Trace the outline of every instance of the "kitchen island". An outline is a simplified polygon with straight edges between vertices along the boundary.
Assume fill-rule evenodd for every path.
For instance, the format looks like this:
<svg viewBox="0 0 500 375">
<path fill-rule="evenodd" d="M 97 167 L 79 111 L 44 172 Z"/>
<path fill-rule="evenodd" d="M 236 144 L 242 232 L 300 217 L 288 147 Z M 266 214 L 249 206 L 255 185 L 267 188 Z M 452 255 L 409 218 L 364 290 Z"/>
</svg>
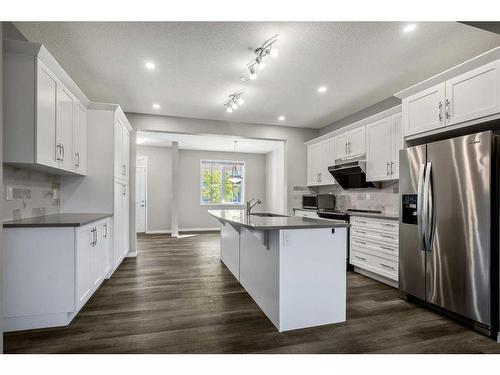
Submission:
<svg viewBox="0 0 500 375">
<path fill-rule="evenodd" d="M 220 257 L 223 262 L 280 332 L 296 329 L 341 322 L 346 320 L 346 272 L 347 228 L 349 224 L 343 221 L 314 219 L 265 213 L 253 213 L 248 216 L 245 210 L 208 210 L 209 214 L 221 222 L 221 242 Z"/>
</svg>

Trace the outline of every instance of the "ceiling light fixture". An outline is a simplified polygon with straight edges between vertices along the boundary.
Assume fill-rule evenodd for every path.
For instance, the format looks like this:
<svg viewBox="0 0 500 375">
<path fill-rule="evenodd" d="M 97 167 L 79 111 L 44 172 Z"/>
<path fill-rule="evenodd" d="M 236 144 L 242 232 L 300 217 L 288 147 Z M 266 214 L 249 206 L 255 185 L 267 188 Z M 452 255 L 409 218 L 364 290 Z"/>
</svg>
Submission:
<svg viewBox="0 0 500 375">
<path fill-rule="evenodd" d="M 234 163 L 232 168 L 230 178 L 229 176 L 229 181 L 234 184 L 241 183 L 242 179 L 241 172 L 238 168 L 236 164 L 237 163 Z M 238 141 L 234 141 L 234 152 L 236 152 L 236 146 Z"/>
<path fill-rule="evenodd" d="M 155 109 L 160 109 L 160 105 L 157 103 L 155 103 L 151 106 Z"/>
<path fill-rule="evenodd" d="M 409 24 L 403 28 L 403 31 L 406 32 L 410 32 L 415 30 L 416 28 L 416 24 Z"/>
<path fill-rule="evenodd" d="M 266 67 L 265 61 L 263 61 L 265 57 L 270 56 L 273 58 L 277 58 L 278 54 L 278 50 L 275 44 L 277 41 L 278 35 L 276 35 L 264 42 L 263 45 L 255 50 L 256 58 L 247 63 L 247 67 L 250 73 L 250 80 L 255 80 L 257 77 L 255 70 L 256 65 L 260 72 Z"/>
<path fill-rule="evenodd" d="M 151 62 L 146 62 L 145 64 L 145 68 L 149 70 L 155 70 L 155 63 Z"/>
<path fill-rule="evenodd" d="M 282 121 L 286 120 L 286 117 L 282 115 L 278 117 L 279 122 L 280 121 Z"/>
<path fill-rule="evenodd" d="M 318 88 L 318 92 L 321 93 L 325 93 L 327 91 L 327 87 L 325 86 L 321 86 Z"/>
<path fill-rule="evenodd" d="M 226 112 L 230 113 L 237 109 L 244 104 L 244 99 L 243 101 L 242 95 L 243 95 L 245 91 L 244 89 L 231 94 L 230 93 L 228 100 L 223 104 L 226 109 Z"/>
</svg>

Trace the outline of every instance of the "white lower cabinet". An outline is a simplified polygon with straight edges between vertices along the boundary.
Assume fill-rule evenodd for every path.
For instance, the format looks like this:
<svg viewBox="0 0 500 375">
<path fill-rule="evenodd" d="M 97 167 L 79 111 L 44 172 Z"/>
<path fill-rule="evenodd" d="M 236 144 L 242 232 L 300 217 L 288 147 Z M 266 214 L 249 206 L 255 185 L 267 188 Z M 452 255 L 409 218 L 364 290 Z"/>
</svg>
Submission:
<svg viewBox="0 0 500 375">
<path fill-rule="evenodd" d="M 393 286 L 397 286 L 398 282 L 399 237 L 399 225 L 398 221 L 385 219 L 359 217 L 353 216 L 350 220 L 351 225 L 350 232 L 350 256 L 349 263 L 356 267 L 354 270 Z"/>
<path fill-rule="evenodd" d="M 4 264 L 3 295 L 4 331 L 12 331 L 60 326 L 68 325 L 109 274 L 109 254 L 112 248 L 110 228 L 112 224 L 112 218 L 106 218 L 78 227 L 4 228 Z"/>
<path fill-rule="evenodd" d="M 114 199 L 114 233 L 113 270 L 118 266 L 129 251 L 129 187 L 128 182 L 117 179 L 115 180 Z"/>
</svg>

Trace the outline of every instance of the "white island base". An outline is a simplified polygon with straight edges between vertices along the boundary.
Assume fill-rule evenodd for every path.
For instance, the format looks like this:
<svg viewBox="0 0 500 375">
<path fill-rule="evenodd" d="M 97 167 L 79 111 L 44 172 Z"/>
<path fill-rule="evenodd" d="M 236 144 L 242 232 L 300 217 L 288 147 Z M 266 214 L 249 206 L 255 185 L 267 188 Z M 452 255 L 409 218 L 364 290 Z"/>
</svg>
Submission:
<svg viewBox="0 0 500 375">
<path fill-rule="evenodd" d="M 342 322 L 346 320 L 346 267 L 347 227 L 329 228 L 279 229 L 257 230 L 224 222 L 221 228 L 221 259 L 280 332 L 309 327 Z"/>
</svg>

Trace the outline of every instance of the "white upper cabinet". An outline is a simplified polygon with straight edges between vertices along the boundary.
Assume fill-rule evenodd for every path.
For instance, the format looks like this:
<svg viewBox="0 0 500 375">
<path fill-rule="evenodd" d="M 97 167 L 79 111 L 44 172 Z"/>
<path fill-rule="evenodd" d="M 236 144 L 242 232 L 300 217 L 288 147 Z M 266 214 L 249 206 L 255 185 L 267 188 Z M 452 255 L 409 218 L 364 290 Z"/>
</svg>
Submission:
<svg viewBox="0 0 500 375">
<path fill-rule="evenodd" d="M 500 59 L 468 72 L 459 76 L 446 81 L 446 125 L 448 126 L 491 115 L 500 112 Z"/>
<path fill-rule="evenodd" d="M 404 135 L 408 136 L 440 128 L 445 126 L 444 116 L 445 94 L 445 84 L 441 83 L 437 85 L 422 91 L 402 100 L 404 131 Z"/>
<path fill-rule="evenodd" d="M 411 136 L 446 127 L 464 123 L 500 113 L 500 60 L 496 60 L 449 79 L 402 99 L 403 112 L 403 128 L 405 137 Z"/>
<path fill-rule="evenodd" d="M 365 126 L 362 126 L 346 132 L 335 136 L 335 160 L 341 159 L 358 157 L 365 154 L 366 147 L 365 140 Z"/>
<path fill-rule="evenodd" d="M 74 105 L 74 111 L 73 146 L 73 164 L 76 171 L 82 174 L 86 174 L 87 154 L 87 109 L 79 101 L 75 100 Z"/>
<path fill-rule="evenodd" d="M 56 167 L 56 153 L 59 158 L 56 148 L 56 125 L 58 89 L 57 78 L 40 60 L 37 65 L 36 100 L 36 115 L 35 119 L 36 125 L 36 163 L 51 167 Z M 11 105 L 6 107 L 5 110 L 11 117 L 17 117 L 15 112 L 19 110 Z"/>
<path fill-rule="evenodd" d="M 129 132 L 121 122 L 118 118 L 117 120 L 116 118 L 114 131 L 115 145 L 115 168 L 114 166 L 115 173 L 115 177 L 118 178 L 123 179 L 128 181 L 129 175 L 129 170 L 130 144 L 129 146 L 130 139 Z"/>
<path fill-rule="evenodd" d="M 60 168 L 65 170 L 70 171 L 74 168 L 72 144 L 73 144 L 73 125 L 74 119 L 73 112 L 74 102 L 73 97 L 69 90 L 65 88 L 62 84 L 59 84 L 59 88 L 57 106 L 56 137 L 56 161 L 60 164 Z"/>
<path fill-rule="evenodd" d="M 332 175 L 328 171 L 328 167 L 334 164 L 335 159 L 334 150 L 334 137 L 320 142 L 312 144 L 307 147 L 307 185 L 310 186 L 329 185 L 337 183 L 336 182 Z"/>
<path fill-rule="evenodd" d="M 76 174 L 85 175 L 85 169 L 77 168 L 75 162 L 75 147 L 82 148 L 86 137 L 86 117 L 76 111 L 76 103 L 80 103 L 82 110 L 87 111 L 81 101 L 88 102 L 88 100 L 62 68 L 42 45 L 35 43 L 5 40 L 3 59 L 4 74 L 3 91 L 9 94 L 4 96 L 4 162 L 22 167 L 28 167 L 58 174 Z M 86 151 L 80 157 L 80 164 L 85 164 Z M 74 146 L 77 138 L 82 145 Z"/>
<path fill-rule="evenodd" d="M 399 150 L 403 147 L 401 123 L 401 114 L 396 114 L 371 123 L 366 126 L 367 139 L 366 154 L 367 158 L 366 163 L 366 177 L 367 181 L 379 181 L 399 179 Z"/>
</svg>

